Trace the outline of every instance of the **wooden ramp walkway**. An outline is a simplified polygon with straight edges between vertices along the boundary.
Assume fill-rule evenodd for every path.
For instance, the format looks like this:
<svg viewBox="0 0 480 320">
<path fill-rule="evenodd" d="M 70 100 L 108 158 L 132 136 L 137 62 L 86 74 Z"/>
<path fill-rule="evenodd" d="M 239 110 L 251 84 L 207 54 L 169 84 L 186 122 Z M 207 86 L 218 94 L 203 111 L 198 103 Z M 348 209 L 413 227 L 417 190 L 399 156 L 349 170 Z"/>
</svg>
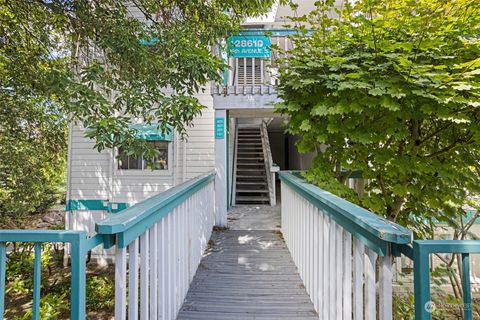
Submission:
<svg viewBox="0 0 480 320">
<path fill-rule="evenodd" d="M 244 320 L 255 319 L 264 320 L 287 319 L 298 320 L 302 319 L 309 320 L 318 319 L 318 316 L 300 278 L 299 274 L 279 231 L 256 231 L 226 230 L 214 232 L 210 243 L 211 247 L 202 260 L 177 319 L 186 320 L 200 319 L 217 320 Z"/>
</svg>

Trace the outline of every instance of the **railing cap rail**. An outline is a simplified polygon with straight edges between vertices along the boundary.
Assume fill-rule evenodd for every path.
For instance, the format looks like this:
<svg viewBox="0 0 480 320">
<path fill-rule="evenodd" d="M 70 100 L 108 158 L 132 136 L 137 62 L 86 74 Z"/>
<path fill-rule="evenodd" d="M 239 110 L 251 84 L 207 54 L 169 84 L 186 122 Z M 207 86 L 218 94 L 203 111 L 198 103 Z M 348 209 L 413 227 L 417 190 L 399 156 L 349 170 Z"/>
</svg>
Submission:
<svg viewBox="0 0 480 320">
<path fill-rule="evenodd" d="M 34 230 L 12 229 L 14 230 L 0 230 L 0 242 L 35 242 L 39 243 L 50 242 L 70 242 L 82 240 L 87 238 L 87 234 L 83 231 L 67 230 L 44 230 L 40 229 Z"/>
<path fill-rule="evenodd" d="M 214 179 L 215 173 L 213 171 L 197 177 L 172 188 L 123 210 L 121 214 L 117 215 L 112 215 L 96 223 L 96 231 L 100 234 L 115 234 L 122 233 L 127 231 L 135 226 L 141 225 L 141 229 L 144 230 L 150 227 L 151 224 L 161 219 L 163 216 L 155 216 L 163 209 L 169 209 L 180 201 L 205 184 Z"/>
<path fill-rule="evenodd" d="M 413 248 L 416 248 L 422 252 L 433 253 L 480 253 L 480 240 L 414 240 L 413 243 Z"/>
<path fill-rule="evenodd" d="M 301 195 L 318 208 L 324 210 L 345 229 L 354 235 L 358 234 L 372 238 L 372 237 L 384 242 L 399 244 L 411 243 L 412 239 L 412 232 L 408 229 L 392 222 L 348 201 L 305 181 L 305 180 L 295 175 L 294 171 L 279 171 L 280 179 L 292 187 Z"/>
</svg>

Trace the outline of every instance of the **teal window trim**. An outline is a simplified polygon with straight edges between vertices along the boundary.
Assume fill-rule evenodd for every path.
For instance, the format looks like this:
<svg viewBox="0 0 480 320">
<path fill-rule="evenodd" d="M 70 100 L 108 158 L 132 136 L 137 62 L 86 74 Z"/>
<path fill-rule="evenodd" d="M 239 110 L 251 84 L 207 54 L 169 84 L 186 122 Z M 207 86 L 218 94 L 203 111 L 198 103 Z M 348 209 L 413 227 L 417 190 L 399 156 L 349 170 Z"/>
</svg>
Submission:
<svg viewBox="0 0 480 320">
<path fill-rule="evenodd" d="M 169 142 L 173 141 L 173 128 L 170 126 L 167 127 L 166 132 L 162 132 L 159 127 L 159 124 L 149 124 L 141 123 L 139 124 L 130 124 L 129 127 L 131 129 L 136 130 L 136 137 L 139 139 L 149 141 L 169 141 Z"/>
<path fill-rule="evenodd" d="M 279 171 L 280 180 L 335 221 L 355 237 L 361 241 L 371 249 L 381 256 L 387 255 L 389 244 L 406 244 L 411 242 L 412 236 L 412 232 L 405 228 L 358 206 L 306 182 L 297 172 Z"/>
<path fill-rule="evenodd" d="M 108 209 L 108 201 L 102 200 L 95 200 L 82 199 L 78 200 L 67 200 L 66 207 L 66 211 L 75 211 L 90 210 L 94 211 L 99 210 L 103 211 Z"/>
<path fill-rule="evenodd" d="M 66 204 L 66 211 L 106 211 L 109 213 L 117 213 L 122 211 L 132 206 L 135 203 L 115 202 L 110 202 L 107 200 L 97 200 L 82 199 L 78 200 L 68 200 Z"/>
<path fill-rule="evenodd" d="M 119 215 L 113 215 L 103 220 L 96 223 L 96 231 L 100 234 L 116 235 L 118 240 L 117 244 L 119 248 L 124 248 L 156 223 L 169 214 L 177 206 L 196 192 L 208 184 L 214 182 L 215 172 L 210 172 L 181 184 L 159 194 L 134 205 L 125 210 Z"/>
</svg>

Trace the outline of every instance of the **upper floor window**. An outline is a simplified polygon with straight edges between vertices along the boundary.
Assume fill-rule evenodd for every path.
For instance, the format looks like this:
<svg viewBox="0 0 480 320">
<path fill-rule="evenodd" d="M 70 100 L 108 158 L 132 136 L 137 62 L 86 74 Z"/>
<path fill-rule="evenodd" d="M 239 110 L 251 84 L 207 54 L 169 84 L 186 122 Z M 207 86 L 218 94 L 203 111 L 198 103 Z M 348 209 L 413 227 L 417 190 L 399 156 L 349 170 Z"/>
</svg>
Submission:
<svg viewBox="0 0 480 320">
<path fill-rule="evenodd" d="M 147 143 L 151 144 L 155 148 L 159 151 L 158 156 L 154 158 L 153 162 L 150 164 L 148 164 L 147 160 L 140 156 L 140 157 L 129 155 L 127 155 L 123 148 L 119 148 L 118 169 L 123 170 L 168 170 L 169 162 L 169 141 L 148 141 Z"/>
</svg>

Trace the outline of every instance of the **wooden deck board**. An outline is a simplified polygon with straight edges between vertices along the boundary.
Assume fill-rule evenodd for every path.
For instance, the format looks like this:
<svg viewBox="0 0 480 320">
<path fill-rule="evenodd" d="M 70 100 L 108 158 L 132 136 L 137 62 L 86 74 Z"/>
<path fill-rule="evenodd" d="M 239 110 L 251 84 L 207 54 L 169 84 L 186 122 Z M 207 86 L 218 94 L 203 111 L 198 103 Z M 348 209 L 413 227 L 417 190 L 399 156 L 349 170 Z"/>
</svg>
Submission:
<svg viewBox="0 0 480 320">
<path fill-rule="evenodd" d="M 191 285 L 179 315 L 177 319 L 182 320 L 222 319 L 243 320 L 255 319 L 262 320 L 285 319 L 300 320 L 311 320 L 319 318 L 310 299 L 305 290 L 295 265 L 285 244 L 280 234 L 275 231 L 259 231 L 227 230 L 220 232 L 214 232 L 212 236 L 213 245 L 204 256 Z"/>
</svg>

